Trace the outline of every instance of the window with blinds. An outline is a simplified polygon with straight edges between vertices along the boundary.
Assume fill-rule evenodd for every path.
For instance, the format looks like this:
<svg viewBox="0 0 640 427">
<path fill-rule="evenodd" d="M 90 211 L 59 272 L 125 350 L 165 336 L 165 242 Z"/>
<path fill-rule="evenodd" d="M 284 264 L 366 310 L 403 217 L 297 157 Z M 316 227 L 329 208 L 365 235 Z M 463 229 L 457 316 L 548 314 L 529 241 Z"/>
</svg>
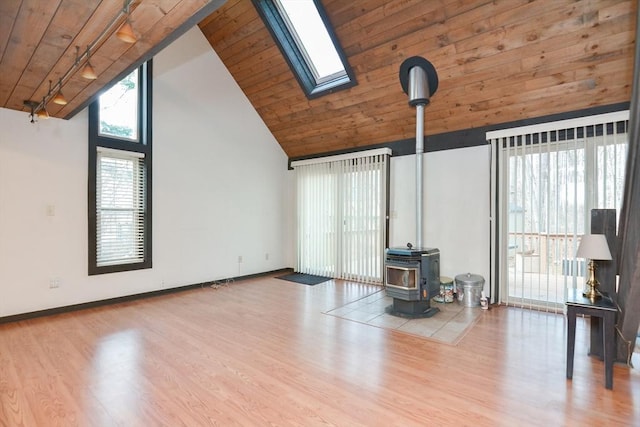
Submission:
<svg viewBox="0 0 640 427">
<path fill-rule="evenodd" d="M 580 237 L 590 232 L 590 213 L 592 209 L 620 209 L 622 198 L 628 143 L 628 111 L 491 132 L 487 135 L 498 155 L 498 203 L 497 210 L 500 221 L 496 231 L 500 243 L 498 255 L 501 303 L 554 310 L 562 309 L 569 289 L 582 288 L 586 269 L 585 260 L 575 257 Z"/>
<path fill-rule="evenodd" d="M 144 258 L 145 186 L 145 174 L 144 155 L 113 150 L 105 150 L 99 146 L 97 160 L 97 183 L 96 214 L 97 222 L 96 241 L 97 251 L 96 262 L 97 266 L 142 262 Z"/>
<path fill-rule="evenodd" d="M 88 269 L 90 275 L 151 268 L 151 158 L 152 154 L 151 145 L 151 60 L 102 93 L 98 99 L 89 106 L 89 146 L 88 221 Z"/>
</svg>

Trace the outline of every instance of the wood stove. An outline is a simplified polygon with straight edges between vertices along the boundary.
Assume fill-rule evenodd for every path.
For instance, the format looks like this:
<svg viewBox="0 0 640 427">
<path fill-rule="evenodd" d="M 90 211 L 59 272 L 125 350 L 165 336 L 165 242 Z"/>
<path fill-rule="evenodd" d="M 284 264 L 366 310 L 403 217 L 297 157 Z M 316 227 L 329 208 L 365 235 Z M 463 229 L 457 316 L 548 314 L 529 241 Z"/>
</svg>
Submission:
<svg viewBox="0 0 640 427">
<path fill-rule="evenodd" d="M 385 265 L 385 282 L 386 294 L 393 298 L 393 305 L 389 306 L 386 311 L 390 314 L 405 317 L 430 317 L 439 311 L 437 308 L 430 307 L 430 299 L 439 294 L 440 290 L 440 275 L 439 271 L 440 251 L 435 248 L 415 248 L 408 244 L 406 248 L 388 248 L 386 252 Z"/>
</svg>

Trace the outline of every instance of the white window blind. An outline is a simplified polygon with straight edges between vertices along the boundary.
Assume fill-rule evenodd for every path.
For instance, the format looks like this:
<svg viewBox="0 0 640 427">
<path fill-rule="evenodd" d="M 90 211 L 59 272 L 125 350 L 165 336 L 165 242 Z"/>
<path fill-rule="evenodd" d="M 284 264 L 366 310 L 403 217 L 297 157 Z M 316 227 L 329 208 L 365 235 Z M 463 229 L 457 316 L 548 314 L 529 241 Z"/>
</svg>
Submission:
<svg viewBox="0 0 640 427">
<path fill-rule="evenodd" d="M 384 249 L 386 238 L 386 201 L 388 160 L 391 150 L 383 149 L 308 161 L 292 162 L 296 174 L 297 194 L 297 260 L 296 271 L 311 274 L 382 284 L 383 274 Z"/>
<path fill-rule="evenodd" d="M 623 191 L 628 142 L 628 111 L 559 122 L 493 132 L 487 134 L 499 156 L 498 212 L 501 219 L 499 232 L 501 302 L 512 305 L 559 310 L 564 306 L 568 289 L 583 287 L 586 261 L 575 257 L 580 236 L 590 233 L 590 213 L 592 209 L 620 209 Z"/>
<path fill-rule="evenodd" d="M 98 146 L 96 178 L 97 182 L 96 208 L 97 220 L 96 235 L 97 249 L 97 266 L 105 266 L 118 264 L 144 262 L 145 177 L 144 155 L 139 153 L 108 149 Z"/>
</svg>

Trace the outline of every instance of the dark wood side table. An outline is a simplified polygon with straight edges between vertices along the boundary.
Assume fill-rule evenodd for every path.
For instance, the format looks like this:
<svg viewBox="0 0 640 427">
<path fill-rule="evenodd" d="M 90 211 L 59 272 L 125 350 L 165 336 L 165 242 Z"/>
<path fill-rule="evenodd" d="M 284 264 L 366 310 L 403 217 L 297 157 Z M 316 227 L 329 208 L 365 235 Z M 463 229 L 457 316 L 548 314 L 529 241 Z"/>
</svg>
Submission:
<svg viewBox="0 0 640 427">
<path fill-rule="evenodd" d="M 576 314 L 581 314 L 602 319 L 603 325 L 602 329 L 604 354 L 605 374 L 605 387 L 612 390 L 613 380 L 613 366 L 615 350 L 615 320 L 617 312 L 616 306 L 611 299 L 605 296 L 599 299 L 593 301 L 583 296 L 581 290 L 570 290 L 566 303 L 567 307 L 568 326 L 566 374 L 567 379 L 572 379 L 575 344 Z"/>
</svg>

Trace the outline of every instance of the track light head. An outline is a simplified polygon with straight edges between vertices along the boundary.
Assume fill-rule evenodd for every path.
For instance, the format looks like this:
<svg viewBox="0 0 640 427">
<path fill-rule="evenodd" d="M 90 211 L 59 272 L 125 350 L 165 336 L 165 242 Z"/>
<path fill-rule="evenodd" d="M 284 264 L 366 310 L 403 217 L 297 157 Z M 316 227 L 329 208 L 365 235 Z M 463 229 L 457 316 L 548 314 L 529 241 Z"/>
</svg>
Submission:
<svg viewBox="0 0 640 427">
<path fill-rule="evenodd" d="M 37 113 L 38 118 L 41 119 L 45 120 L 50 118 L 50 116 L 46 108 L 47 97 L 50 93 L 47 96 L 43 96 L 43 98 L 42 103 L 38 104 L 39 105 L 35 108 L 38 109 L 36 115 Z"/>
<path fill-rule="evenodd" d="M 88 45 L 86 51 L 86 56 L 87 60 L 81 72 L 81 76 L 86 79 L 90 80 L 94 80 L 98 77 L 93 67 L 90 62 L 90 48 Z"/>
<path fill-rule="evenodd" d="M 62 105 L 66 105 L 67 101 L 63 94 L 61 89 L 62 87 L 62 79 L 60 79 L 57 86 L 58 86 L 58 90 L 56 94 L 53 98 L 52 100 L 55 104 Z"/>
<path fill-rule="evenodd" d="M 61 90 L 58 90 L 52 101 L 56 104 L 61 105 L 65 105 L 68 103 L 63 94 Z"/>
<path fill-rule="evenodd" d="M 50 118 L 50 116 L 48 113 L 48 112 L 44 106 L 36 113 L 36 114 L 39 119 L 45 119 L 45 120 Z"/>
<path fill-rule="evenodd" d="M 131 25 L 128 17 L 116 33 L 116 36 L 121 40 L 127 43 L 136 43 L 137 39 Z"/>
<path fill-rule="evenodd" d="M 90 80 L 94 80 L 98 77 L 94 69 L 89 61 L 87 61 L 81 73 L 81 76 L 86 79 Z"/>
</svg>

